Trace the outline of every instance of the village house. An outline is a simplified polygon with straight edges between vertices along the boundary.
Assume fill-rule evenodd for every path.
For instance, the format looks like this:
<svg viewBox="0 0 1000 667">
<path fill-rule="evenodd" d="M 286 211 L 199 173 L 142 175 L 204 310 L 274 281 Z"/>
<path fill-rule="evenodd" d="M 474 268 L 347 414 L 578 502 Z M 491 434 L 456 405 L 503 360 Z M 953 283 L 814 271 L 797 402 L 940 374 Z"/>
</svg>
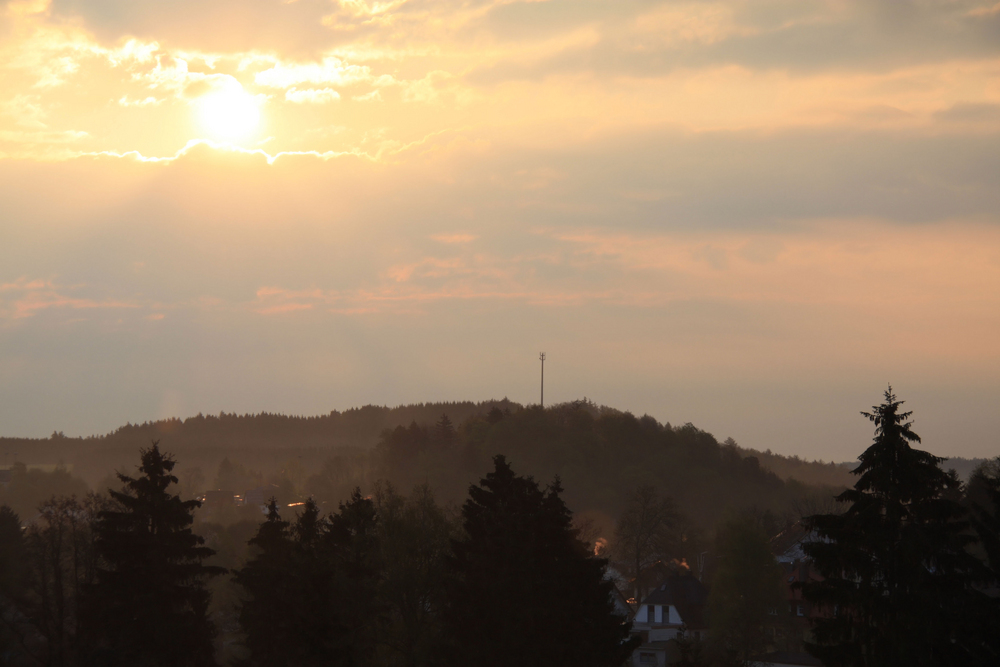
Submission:
<svg viewBox="0 0 1000 667">
<path fill-rule="evenodd" d="M 706 638 L 708 629 L 705 620 L 705 607 L 707 600 L 707 588 L 685 567 L 679 567 L 676 571 L 666 576 L 639 604 L 633 618 L 633 634 L 641 637 L 642 643 L 632 655 L 632 664 L 636 667 L 664 667 L 675 662 L 679 657 L 679 650 L 675 640 L 691 640 L 698 642 Z"/>
</svg>

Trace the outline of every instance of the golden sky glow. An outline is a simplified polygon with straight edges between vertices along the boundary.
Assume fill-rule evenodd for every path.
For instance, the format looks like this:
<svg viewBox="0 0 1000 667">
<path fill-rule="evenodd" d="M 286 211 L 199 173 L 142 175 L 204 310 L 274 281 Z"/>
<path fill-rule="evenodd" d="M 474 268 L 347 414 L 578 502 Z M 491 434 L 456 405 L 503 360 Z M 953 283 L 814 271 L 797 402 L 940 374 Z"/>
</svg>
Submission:
<svg viewBox="0 0 1000 667">
<path fill-rule="evenodd" d="M 0 49 L 0 412 L 5 434 L 93 433 L 130 421 L 217 410 L 315 412 L 361 404 L 499 397 L 534 401 L 537 351 L 548 351 L 552 400 L 592 399 L 679 423 L 687 421 L 750 446 L 824 458 L 851 459 L 866 441 L 865 422 L 853 418 L 891 381 L 919 413 L 929 448 L 948 454 L 986 455 L 997 451 L 1000 339 L 1000 5 L 987 0 L 730 0 L 691 2 L 644 0 L 293 0 L 22 0 L 2 3 Z"/>
</svg>

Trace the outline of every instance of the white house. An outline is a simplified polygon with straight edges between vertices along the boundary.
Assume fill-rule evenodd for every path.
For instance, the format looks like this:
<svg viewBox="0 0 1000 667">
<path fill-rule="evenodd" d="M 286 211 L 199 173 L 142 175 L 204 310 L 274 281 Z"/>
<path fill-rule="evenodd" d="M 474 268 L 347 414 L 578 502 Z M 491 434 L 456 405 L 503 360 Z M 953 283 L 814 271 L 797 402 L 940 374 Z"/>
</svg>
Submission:
<svg viewBox="0 0 1000 667">
<path fill-rule="evenodd" d="M 632 666 L 637 667 L 663 667 L 675 659 L 676 648 L 670 642 L 682 636 L 690 639 L 701 640 L 707 636 L 707 627 L 704 621 L 704 608 L 707 601 L 707 589 L 697 578 L 686 572 L 668 576 L 660 585 L 646 596 L 638 607 L 634 616 L 632 632 L 642 637 L 643 643 L 632 655 Z"/>
</svg>

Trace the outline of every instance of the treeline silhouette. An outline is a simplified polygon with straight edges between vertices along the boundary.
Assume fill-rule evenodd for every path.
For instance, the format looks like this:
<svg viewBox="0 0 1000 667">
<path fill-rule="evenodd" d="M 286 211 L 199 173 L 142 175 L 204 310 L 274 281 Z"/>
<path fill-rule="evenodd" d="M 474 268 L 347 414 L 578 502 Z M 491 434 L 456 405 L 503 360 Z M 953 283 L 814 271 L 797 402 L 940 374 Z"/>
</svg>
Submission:
<svg viewBox="0 0 1000 667">
<path fill-rule="evenodd" d="M 604 577 L 606 563 L 578 535 L 557 480 L 545 488 L 529 477 L 516 475 L 502 455 L 493 458 L 493 471 L 470 488 L 459 517 L 441 508 L 425 485 L 405 499 L 388 485 L 379 485 L 374 496 L 364 498 L 358 490 L 326 516 L 311 499 L 300 505 L 292 520 L 285 520 L 275 499 L 268 502 L 266 520 L 257 523 L 248 558 L 233 570 L 230 585 L 237 590 L 236 604 L 224 612 L 210 613 L 210 581 L 227 571 L 210 562 L 215 553 L 192 528 L 199 501 L 184 501 L 172 493 L 175 461 L 155 444 L 142 452 L 137 475 L 119 474 L 120 490 L 82 500 L 55 497 L 42 505 L 41 518 L 25 532 L 9 507 L 0 507 L 0 658 L 8 665 L 209 667 L 222 661 L 249 666 L 481 665 L 486 666 L 572 664 L 597 667 L 622 665 L 639 641 L 630 637 L 628 620 L 614 608 L 613 584 Z"/>
<path fill-rule="evenodd" d="M 674 426 L 581 400 L 549 408 L 527 407 L 504 401 L 423 404 L 396 408 L 367 407 L 308 419 L 267 414 L 206 416 L 126 426 L 102 437 L 0 441 L 0 449 L 20 452 L 20 459 L 53 464 L 61 461 L 73 466 L 72 477 L 84 477 L 92 488 L 103 491 L 115 481 L 108 471 L 130 469 L 135 443 L 160 439 L 181 462 L 177 471 L 181 497 L 192 498 L 214 489 L 238 494 L 265 486 L 285 504 L 314 497 L 321 507 L 334 506 L 355 487 L 368 491 L 379 478 L 405 489 L 426 482 L 444 503 L 460 503 L 466 488 L 488 470 L 492 455 L 502 453 L 518 461 L 525 473 L 545 480 L 559 474 L 569 489 L 568 501 L 605 528 L 620 511 L 629 489 L 646 484 L 664 488 L 694 525 L 714 526 L 724 508 L 732 506 L 770 511 L 778 524 L 818 509 L 833 493 L 800 479 L 813 478 L 843 489 L 850 476 L 839 468 L 768 454 L 754 455 L 730 440 L 723 443 L 691 424 Z M 27 517 L 44 497 L 82 492 L 68 486 L 69 476 L 45 492 L 39 471 L 27 471 L 40 479 L 29 484 L 24 474 L 0 493 L 0 499 Z M 771 472 L 761 461 L 777 468 L 783 461 L 797 479 L 785 479 Z M 224 524 L 234 519 L 218 514 Z"/>
<path fill-rule="evenodd" d="M 269 413 L 198 415 L 184 419 L 174 418 L 139 424 L 127 424 L 106 435 L 68 438 L 59 431 L 44 439 L 0 437 L 0 451 L 30 463 L 72 464 L 76 473 L 93 483 L 105 476 L 108 469 L 131 462 L 136 442 L 164 441 L 185 464 L 200 466 L 207 462 L 215 465 L 229 453 L 238 452 L 252 457 L 254 465 L 269 463 L 285 454 L 313 458 L 333 449 L 346 448 L 371 449 L 385 429 L 412 422 L 433 423 L 445 412 L 458 422 L 497 406 L 503 409 L 517 410 L 519 405 L 504 399 L 476 403 L 468 401 L 416 404 L 394 407 L 369 405 L 317 416 L 294 416 Z"/>
</svg>

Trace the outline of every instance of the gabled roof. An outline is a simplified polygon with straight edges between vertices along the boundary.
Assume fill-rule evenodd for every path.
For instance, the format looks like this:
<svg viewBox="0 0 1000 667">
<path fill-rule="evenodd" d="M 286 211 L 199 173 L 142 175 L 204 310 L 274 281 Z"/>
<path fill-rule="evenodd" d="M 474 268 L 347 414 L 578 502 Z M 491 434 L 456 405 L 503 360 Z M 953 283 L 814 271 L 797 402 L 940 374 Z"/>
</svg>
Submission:
<svg viewBox="0 0 1000 667">
<path fill-rule="evenodd" d="M 804 544 L 821 540 L 815 533 L 806 529 L 801 522 L 797 522 L 770 540 L 771 551 L 779 563 L 790 563 L 809 559 L 802 548 Z"/>
<path fill-rule="evenodd" d="M 675 574 L 667 577 L 661 585 L 648 594 L 642 601 L 642 605 L 671 605 L 676 608 L 684 624 L 693 629 L 699 629 L 707 627 L 704 621 L 704 609 L 707 599 L 707 589 L 697 578 L 690 574 Z"/>
</svg>

